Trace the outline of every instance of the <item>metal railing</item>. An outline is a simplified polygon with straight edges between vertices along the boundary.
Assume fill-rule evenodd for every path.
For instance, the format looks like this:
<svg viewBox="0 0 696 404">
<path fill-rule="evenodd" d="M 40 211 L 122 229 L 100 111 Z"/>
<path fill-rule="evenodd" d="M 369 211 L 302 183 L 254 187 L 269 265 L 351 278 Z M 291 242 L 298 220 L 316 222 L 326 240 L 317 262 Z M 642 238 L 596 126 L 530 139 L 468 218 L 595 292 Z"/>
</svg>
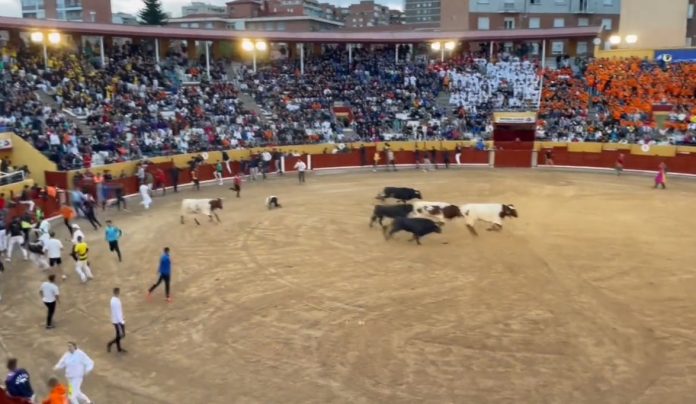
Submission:
<svg viewBox="0 0 696 404">
<path fill-rule="evenodd" d="M 6 185 L 23 181 L 25 178 L 25 172 L 21 170 L 16 172 L 8 173 L 0 172 L 0 185 Z"/>
</svg>

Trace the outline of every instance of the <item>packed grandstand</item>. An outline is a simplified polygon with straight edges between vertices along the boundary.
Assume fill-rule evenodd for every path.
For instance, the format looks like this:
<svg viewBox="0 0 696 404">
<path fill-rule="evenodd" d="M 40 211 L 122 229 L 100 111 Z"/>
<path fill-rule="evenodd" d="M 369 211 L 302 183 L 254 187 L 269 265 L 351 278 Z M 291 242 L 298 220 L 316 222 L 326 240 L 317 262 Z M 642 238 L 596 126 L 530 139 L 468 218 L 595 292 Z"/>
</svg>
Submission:
<svg viewBox="0 0 696 404">
<path fill-rule="evenodd" d="M 297 66 L 284 60 L 261 65 L 256 74 L 248 67 L 222 60 L 211 63 L 211 80 L 207 79 L 202 61 L 186 59 L 186 48 L 171 49 L 159 66 L 143 46 L 126 43 L 112 48 L 105 67 L 93 53 L 53 52 L 48 60 L 50 69 L 44 69 L 40 51 L 30 46 L 12 49 L 2 66 L 2 91 L 6 94 L 0 114 L 0 125 L 22 136 L 58 164 L 59 169 L 72 169 L 155 156 L 258 146 L 399 139 L 485 139 L 490 137 L 492 112 L 502 110 L 538 110 L 537 139 L 577 142 L 606 142 L 676 144 L 695 144 L 696 115 L 694 65 L 686 63 L 668 65 L 636 59 L 559 61 L 556 65 L 542 69 L 538 58 L 500 53 L 487 61 L 482 54 L 460 53 L 442 62 L 431 62 L 413 53 L 397 64 L 390 50 L 356 50 L 349 65 L 347 51 L 329 48 L 305 61 L 305 75 L 300 75 Z M 670 105 L 668 121 L 659 129 L 652 113 L 655 105 Z M 338 117 L 334 110 L 335 105 L 348 105 L 352 114 Z"/>
</svg>

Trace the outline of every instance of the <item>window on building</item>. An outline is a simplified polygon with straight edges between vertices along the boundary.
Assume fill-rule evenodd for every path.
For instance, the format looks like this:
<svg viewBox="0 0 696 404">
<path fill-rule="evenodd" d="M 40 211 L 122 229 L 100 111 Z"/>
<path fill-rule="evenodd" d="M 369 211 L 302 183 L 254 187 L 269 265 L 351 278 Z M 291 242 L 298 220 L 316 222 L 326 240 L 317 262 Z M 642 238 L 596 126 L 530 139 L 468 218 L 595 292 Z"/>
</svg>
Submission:
<svg viewBox="0 0 696 404">
<path fill-rule="evenodd" d="M 478 17 L 478 30 L 489 30 L 490 28 L 490 18 L 488 17 Z"/>
<path fill-rule="evenodd" d="M 539 55 L 540 46 L 538 42 L 534 42 L 530 44 L 531 50 L 531 54 L 534 55 Z"/>
<path fill-rule="evenodd" d="M 489 0 L 478 0 L 476 1 L 480 4 L 489 4 Z"/>
<path fill-rule="evenodd" d="M 539 29 L 540 27 L 540 18 L 538 17 L 532 17 L 528 19 L 529 28 L 532 29 Z"/>
<path fill-rule="evenodd" d="M 183 28 L 188 28 L 189 26 L 189 24 L 187 23 L 182 23 L 179 25 Z"/>
<path fill-rule="evenodd" d="M 581 27 L 585 27 L 589 26 L 589 18 L 582 17 L 578 19 L 578 26 Z"/>
<path fill-rule="evenodd" d="M 612 30 L 612 24 L 613 26 L 612 19 L 610 18 L 605 18 L 603 19 L 602 20 L 602 24 L 601 24 L 604 30 L 608 31 Z"/>
<path fill-rule="evenodd" d="M 199 23 L 191 23 L 190 26 L 190 28 L 199 28 Z"/>
<path fill-rule="evenodd" d="M 552 41 L 551 44 L 551 50 L 553 55 L 562 55 L 564 52 L 564 42 L 562 41 Z"/>
<path fill-rule="evenodd" d="M 542 1 L 543 0 L 529 0 L 529 4 L 532 5 L 541 5 Z"/>
<path fill-rule="evenodd" d="M 588 51 L 588 42 L 584 41 L 579 41 L 577 44 L 576 53 L 579 55 L 587 55 Z"/>
<path fill-rule="evenodd" d="M 692 3 L 690 3 L 688 7 L 688 18 L 691 19 L 694 17 L 694 11 L 695 5 Z"/>
<path fill-rule="evenodd" d="M 603 5 L 606 6 L 613 6 L 614 2 L 613 0 L 603 0 Z"/>
<path fill-rule="evenodd" d="M 214 28 L 214 24 L 211 22 L 207 22 L 205 26 L 206 29 L 212 29 Z"/>
<path fill-rule="evenodd" d="M 561 28 L 565 27 L 565 19 L 561 17 L 562 18 L 554 18 L 553 25 L 554 28 Z"/>
<path fill-rule="evenodd" d="M 511 17 L 508 17 L 504 19 L 504 29 L 510 30 L 515 29 L 515 19 Z"/>
</svg>

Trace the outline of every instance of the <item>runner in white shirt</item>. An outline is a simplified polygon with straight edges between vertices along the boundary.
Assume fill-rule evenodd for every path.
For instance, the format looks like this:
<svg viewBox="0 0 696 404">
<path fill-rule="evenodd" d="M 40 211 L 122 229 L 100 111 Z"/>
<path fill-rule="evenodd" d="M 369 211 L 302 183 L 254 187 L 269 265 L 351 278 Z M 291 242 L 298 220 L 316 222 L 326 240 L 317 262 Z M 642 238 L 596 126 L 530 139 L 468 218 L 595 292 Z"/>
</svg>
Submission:
<svg viewBox="0 0 696 404">
<path fill-rule="evenodd" d="M 92 371 L 94 367 L 94 361 L 88 355 L 78 348 L 75 342 L 68 342 L 68 351 L 61 358 L 54 368 L 54 370 L 65 369 L 65 374 L 68 381 L 70 393 L 69 397 L 71 404 L 79 404 L 81 401 L 90 404 L 93 402 L 81 391 L 81 387 L 84 377 Z"/>
<path fill-rule="evenodd" d="M 116 331 L 115 338 L 107 344 L 107 352 L 111 352 L 112 345 L 115 344 L 119 353 L 126 353 L 127 351 L 121 348 L 120 342 L 125 336 L 125 323 L 120 296 L 120 288 L 113 288 L 113 295 L 110 302 L 111 316 L 111 321 Z"/>
<path fill-rule="evenodd" d="M 55 232 L 51 231 L 50 234 L 50 238 L 44 242 L 44 252 L 47 256 L 49 261 L 49 268 L 56 268 L 56 272 L 60 273 L 63 280 L 67 278 L 62 269 L 62 260 L 61 255 L 63 247 L 64 249 L 62 242 L 58 239 L 55 238 Z"/>
<path fill-rule="evenodd" d="M 299 183 L 304 183 L 305 181 L 305 172 L 307 168 L 306 162 L 305 164 L 304 161 L 300 159 L 298 159 L 298 160 L 294 166 L 294 168 L 298 171 L 298 175 Z"/>
<path fill-rule="evenodd" d="M 48 276 L 48 281 L 42 283 L 39 293 L 42 298 L 42 300 L 47 309 L 46 329 L 50 329 L 54 328 L 53 321 L 53 316 L 55 312 L 56 306 L 58 302 L 60 293 L 58 287 L 55 283 L 55 275 L 52 274 Z"/>
</svg>

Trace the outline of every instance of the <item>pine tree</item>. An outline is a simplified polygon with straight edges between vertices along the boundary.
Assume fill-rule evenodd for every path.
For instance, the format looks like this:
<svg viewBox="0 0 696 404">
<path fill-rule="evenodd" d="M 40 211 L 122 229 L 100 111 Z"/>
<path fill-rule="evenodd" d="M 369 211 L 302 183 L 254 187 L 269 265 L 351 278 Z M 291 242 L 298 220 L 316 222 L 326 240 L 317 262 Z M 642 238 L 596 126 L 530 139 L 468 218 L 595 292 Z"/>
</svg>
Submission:
<svg viewBox="0 0 696 404">
<path fill-rule="evenodd" d="M 139 15 L 142 25 L 166 25 L 167 15 L 163 12 L 161 0 L 143 0 L 144 4 L 144 8 L 140 10 Z"/>
</svg>

